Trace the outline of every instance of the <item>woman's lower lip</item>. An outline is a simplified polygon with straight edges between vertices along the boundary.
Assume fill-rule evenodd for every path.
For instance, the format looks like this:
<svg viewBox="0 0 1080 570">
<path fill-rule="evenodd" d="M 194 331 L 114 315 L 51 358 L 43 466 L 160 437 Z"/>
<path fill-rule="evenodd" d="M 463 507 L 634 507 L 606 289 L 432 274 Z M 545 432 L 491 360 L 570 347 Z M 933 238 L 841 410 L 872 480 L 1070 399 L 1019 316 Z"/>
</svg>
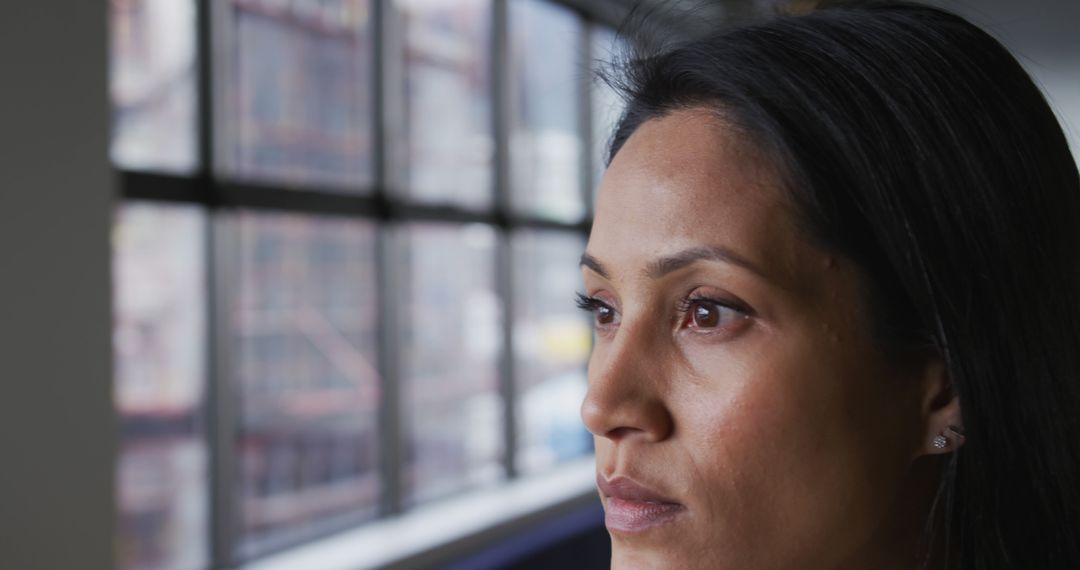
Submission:
<svg viewBox="0 0 1080 570">
<path fill-rule="evenodd" d="M 608 497 L 605 512 L 605 523 L 608 530 L 629 533 L 639 533 L 670 522 L 678 516 L 684 509 L 683 505 L 672 503 L 662 503 L 631 500 L 614 497 Z"/>
</svg>

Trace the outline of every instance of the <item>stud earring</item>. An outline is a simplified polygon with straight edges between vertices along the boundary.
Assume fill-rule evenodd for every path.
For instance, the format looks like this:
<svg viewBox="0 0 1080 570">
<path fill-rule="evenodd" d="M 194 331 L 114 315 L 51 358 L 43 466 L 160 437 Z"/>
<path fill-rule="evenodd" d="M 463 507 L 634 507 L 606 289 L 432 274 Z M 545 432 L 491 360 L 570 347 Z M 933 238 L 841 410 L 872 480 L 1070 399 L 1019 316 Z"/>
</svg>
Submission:
<svg viewBox="0 0 1080 570">
<path fill-rule="evenodd" d="M 931 443 L 934 448 L 939 449 L 944 449 L 952 443 L 958 446 L 964 443 L 965 439 L 962 428 L 957 426 L 949 425 L 942 433 L 934 437 Z"/>
</svg>

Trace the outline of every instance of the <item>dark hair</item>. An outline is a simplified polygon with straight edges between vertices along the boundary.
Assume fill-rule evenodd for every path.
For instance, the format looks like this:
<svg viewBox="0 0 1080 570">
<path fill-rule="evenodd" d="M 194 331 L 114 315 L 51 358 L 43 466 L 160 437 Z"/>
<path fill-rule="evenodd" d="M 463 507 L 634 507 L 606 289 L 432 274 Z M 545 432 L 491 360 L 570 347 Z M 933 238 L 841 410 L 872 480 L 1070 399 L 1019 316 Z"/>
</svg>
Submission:
<svg viewBox="0 0 1080 570">
<path fill-rule="evenodd" d="M 1080 415 L 1080 179 L 1062 130 L 1038 87 L 999 41 L 958 16 L 939 9 L 905 3 L 845 4 L 800 15 L 784 15 L 657 49 L 639 49 L 604 76 L 628 101 L 611 143 L 608 162 L 643 122 L 683 108 L 712 108 L 769 156 L 783 174 L 809 236 L 822 246 L 855 262 L 867 284 L 874 316 L 888 347 L 920 345 L 941 355 L 962 408 L 967 443 L 944 461 L 937 507 L 941 523 L 927 528 L 948 568 L 1080 568 L 1080 431 L 1076 417 Z"/>
</svg>

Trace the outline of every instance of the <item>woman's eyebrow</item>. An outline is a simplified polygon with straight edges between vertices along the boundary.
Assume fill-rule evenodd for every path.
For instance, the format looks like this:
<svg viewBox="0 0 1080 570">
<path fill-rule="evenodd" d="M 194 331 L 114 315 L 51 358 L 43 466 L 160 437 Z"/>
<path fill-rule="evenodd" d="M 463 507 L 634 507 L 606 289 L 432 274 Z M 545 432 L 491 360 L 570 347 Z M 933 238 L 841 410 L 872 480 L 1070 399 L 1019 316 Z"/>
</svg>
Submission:
<svg viewBox="0 0 1080 570">
<path fill-rule="evenodd" d="M 589 268 L 602 277 L 606 279 L 610 279 L 609 275 L 601 263 L 594 257 L 586 252 L 582 254 L 580 261 L 580 266 Z"/>
<path fill-rule="evenodd" d="M 744 257 L 727 248 L 720 246 L 696 246 L 681 251 L 672 255 L 662 257 L 650 263 L 645 272 L 647 276 L 656 279 L 700 260 L 720 261 L 741 267 L 767 280 L 770 278 L 756 265 Z"/>
<path fill-rule="evenodd" d="M 697 246 L 683 250 L 672 255 L 661 257 L 649 263 L 645 271 L 647 276 L 656 279 L 701 260 L 720 261 L 741 267 L 769 281 L 768 275 L 752 262 L 727 248 L 719 246 Z M 602 263 L 593 256 L 586 252 L 581 255 L 580 265 L 589 268 L 605 279 L 610 279 L 609 275 Z"/>
</svg>

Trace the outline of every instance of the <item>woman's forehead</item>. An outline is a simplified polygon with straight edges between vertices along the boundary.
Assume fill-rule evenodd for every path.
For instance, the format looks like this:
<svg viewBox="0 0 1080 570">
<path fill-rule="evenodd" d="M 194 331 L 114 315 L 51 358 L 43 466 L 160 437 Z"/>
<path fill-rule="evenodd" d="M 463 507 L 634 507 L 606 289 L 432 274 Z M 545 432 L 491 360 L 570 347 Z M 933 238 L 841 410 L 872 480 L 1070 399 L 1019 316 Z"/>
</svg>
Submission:
<svg viewBox="0 0 1080 570">
<path fill-rule="evenodd" d="M 798 241 L 793 213 L 779 184 L 779 177 L 751 146 L 738 140 L 738 132 L 727 127 L 708 112 L 687 110 L 675 112 L 646 122 L 633 134 L 615 157 L 601 184 L 590 246 L 592 255 L 623 257 L 632 252 L 649 259 L 693 247 L 724 248 L 765 266 L 786 265 Z"/>
<path fill-rule="evenodd" d="M 745 141 L 742 133 L 705 112 L 678 111 L 644 123 L 617 154 L 602 183 L 586 254 L 606 267 L 615 281 L 631 279 L 644 283 L 655 281 L 639 278 L 665 259 L 678 258 L 688 251 L 720 251 L 753 267 L 762 281 L 781 291 L 789 303 L 816 304 L 837 291 L 854 291 L 859 278 L 851 264 L 807 239 L 781 176 L 765 156 Z"/>
</svg>

